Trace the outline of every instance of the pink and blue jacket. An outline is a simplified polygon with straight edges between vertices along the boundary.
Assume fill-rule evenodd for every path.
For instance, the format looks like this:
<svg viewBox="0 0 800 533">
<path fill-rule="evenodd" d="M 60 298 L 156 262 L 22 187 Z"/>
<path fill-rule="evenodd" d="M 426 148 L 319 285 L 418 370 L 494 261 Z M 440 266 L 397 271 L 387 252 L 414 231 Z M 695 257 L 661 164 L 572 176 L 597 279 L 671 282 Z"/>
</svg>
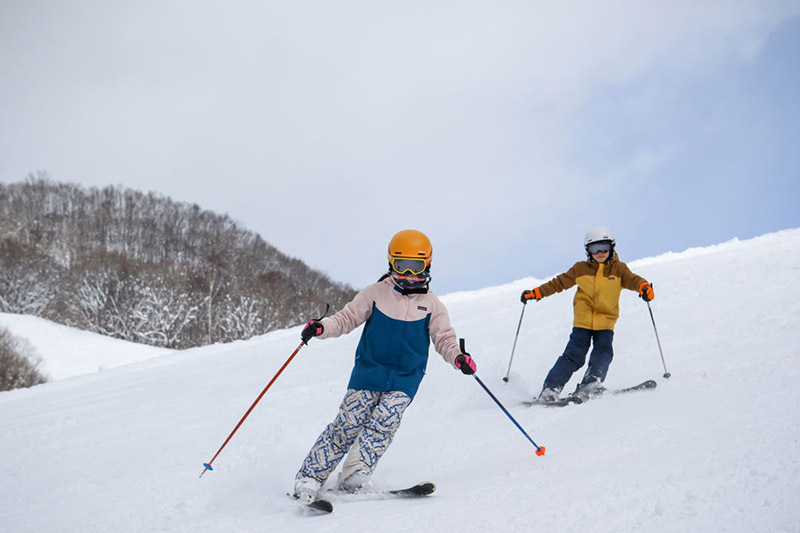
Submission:
<svg viewBox="0 0 800 533">
<path fill-rule="evenodd" d="M 403 294 L 390 277 L 365 288 L 339 312 L 321 321 L 325 329 L 320 339 L 337 337 L 350 332 L 359 326 L 365 324 L 355 355 L 355 362 L 348 388 L 385 392 L 392 391 L 403 391 L 413 399 L 424 376 L 427 364 L 430 341 L 441 356 L 452 365 L 460 352 L 455 332 L 450 323 L 448 312 L 440 300 L 430 291 L 423 294 Z"/>
</svg>

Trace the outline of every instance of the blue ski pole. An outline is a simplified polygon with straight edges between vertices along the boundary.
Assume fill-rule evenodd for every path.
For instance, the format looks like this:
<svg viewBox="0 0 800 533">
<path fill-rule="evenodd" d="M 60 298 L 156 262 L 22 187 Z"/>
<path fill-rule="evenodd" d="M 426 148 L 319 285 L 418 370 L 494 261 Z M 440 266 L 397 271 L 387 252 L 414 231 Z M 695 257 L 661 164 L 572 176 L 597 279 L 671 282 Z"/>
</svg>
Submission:
<svg viewBox="0 0 800 533">
<path fill-rule="evenodd" d="M 537 445 L 529 435 L 488 388 L 476 374 L 472 375 L 478 383 L 495 402 L 514 424 L 531 443 L 536 449 L 536 456 L 543 456 L 545 453 L 546 447 Z M 465 341 L 462 337 L 460 340 L 460 346 L 462 353 L 466 353 L 465 348 Z"/>
</svg>

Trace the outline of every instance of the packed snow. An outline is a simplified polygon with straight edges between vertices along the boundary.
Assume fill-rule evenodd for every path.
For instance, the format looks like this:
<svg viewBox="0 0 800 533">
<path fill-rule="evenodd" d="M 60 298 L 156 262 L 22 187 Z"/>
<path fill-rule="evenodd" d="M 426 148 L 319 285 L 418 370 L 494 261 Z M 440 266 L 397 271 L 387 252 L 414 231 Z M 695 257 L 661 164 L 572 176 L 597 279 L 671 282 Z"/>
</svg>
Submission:
<svg viewBox="0 0 800 533">
<path fill-rule="evenodd" d="M 26 389 L 0 393 L 0 530 L 18 532 L 121 532 L 406 531 L 779 532 L 800 532 L 800 416 L 796 410 L 800 402 L 800 228 L 627 263 L 654 284 L 657 295 L 652 308 L 671 378 L 666 380 L 647 306 L 632 292 L 624 291 L 615 336 L 615 357 L 605 384 L 613 389 L 656 378 L 658 389 L 554 409 L 520 405 L 538 392 L 545 375 L 565 346 L 571 327 L 573 290 L 527 305 L 508 384 L 503 382 L 522 308 L 518 294 L 547 280 L 530 278 L 476 292 L 444 295 L 454 326 L 477 362 L 480 377 L 547 454 L 537 458 L 535 450 L 473 378 L 460 374 L 431 351 L 428 373 L 392 445 L 373 476 L 375 488 L 399 488 L 425 479 L 437 482 L 437 493 L 424 499 L 375 500 L 333 496 L 334 513 L 310 516 L 286 496 L 301 461 L 321 430 L 333 418 L 346 387 L 360 330 L 338 339 L 311 342 L 300 351 L 202 479 L 199 474 L 258 394 L 299 344 L 299 328 L 274 332 L 248 341 L 192 349 Z M 64 352 L 60 365 L 74 364 L 77 374 L 105 365 L 94 349 L 100 346 L 79 331 L 62 331 L 56 339 L 43 322 L 29 322 L 25 334 L 45 358 L 47 367 Z M 113 342 L 102 360 L 115 361 L 125 352 L 124 343 Z M 5 315 L 0 322 L 14 333 L 18 326 Z M 90 364 L 75 356 L 86 343 Z"/>
</svg>

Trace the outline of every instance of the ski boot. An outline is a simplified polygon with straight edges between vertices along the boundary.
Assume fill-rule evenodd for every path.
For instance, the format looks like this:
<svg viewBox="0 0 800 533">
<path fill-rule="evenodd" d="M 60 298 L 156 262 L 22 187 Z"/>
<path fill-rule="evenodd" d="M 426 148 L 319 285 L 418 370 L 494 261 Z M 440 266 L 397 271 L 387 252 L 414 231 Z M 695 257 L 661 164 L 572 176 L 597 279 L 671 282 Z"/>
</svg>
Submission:
<svg viewBox="0 0 800 533">
<path fill-rule="evenodd" d="M 561 393 L 562 387 L 545 387 L 540 393 L 536 401 L 540 403 L 550 403 L 558 401 L 560 393 Z"/>
<path fill-rule="evenodd" d="M 581 403 L 590 399 L 598 397 L 604 393 L 605 389 L 600 381 L 593 381 L 586 383 L 580 383 L 577 387 L 574 393 L 570 396 L 575 399 L 577 403 Z"/>
<path fill-rule="evenodd" d="M 371 475 L 365 471 L 355 471 L 346 478 L 342 480 L 342 475 L 340 472 L 339 477 L 338 490 L 348 493 L 356 493 L 369 482 Z"/>
<path fill-rule="evenodd" d="M 316 480 L 308 478 L 298 478 L 295 483 L 294 492 L 293 496 L 301 502 L 307 505 L 310 504 L 316 500 L 321 484 Z"/>
</svg>

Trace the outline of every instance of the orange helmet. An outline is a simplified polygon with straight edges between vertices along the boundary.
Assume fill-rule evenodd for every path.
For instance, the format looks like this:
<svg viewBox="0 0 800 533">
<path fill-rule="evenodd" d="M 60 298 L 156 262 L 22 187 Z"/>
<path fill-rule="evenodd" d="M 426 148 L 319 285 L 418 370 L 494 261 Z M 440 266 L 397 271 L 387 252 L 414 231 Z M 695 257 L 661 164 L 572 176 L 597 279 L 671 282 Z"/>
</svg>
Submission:
<svg viewBox="0 0 800 533">
<path fill-rule="evenodd" d="M 428 237 L 420 231 L 411 229 L 406 229 L 395 234 L 390 241 L 388 248 L 388 258 L 391 263 L 395 258 L 416 259 L 424 259 L 426 268 L 430 266 L 432 255 L 432 245 Z"/>
</svg>

